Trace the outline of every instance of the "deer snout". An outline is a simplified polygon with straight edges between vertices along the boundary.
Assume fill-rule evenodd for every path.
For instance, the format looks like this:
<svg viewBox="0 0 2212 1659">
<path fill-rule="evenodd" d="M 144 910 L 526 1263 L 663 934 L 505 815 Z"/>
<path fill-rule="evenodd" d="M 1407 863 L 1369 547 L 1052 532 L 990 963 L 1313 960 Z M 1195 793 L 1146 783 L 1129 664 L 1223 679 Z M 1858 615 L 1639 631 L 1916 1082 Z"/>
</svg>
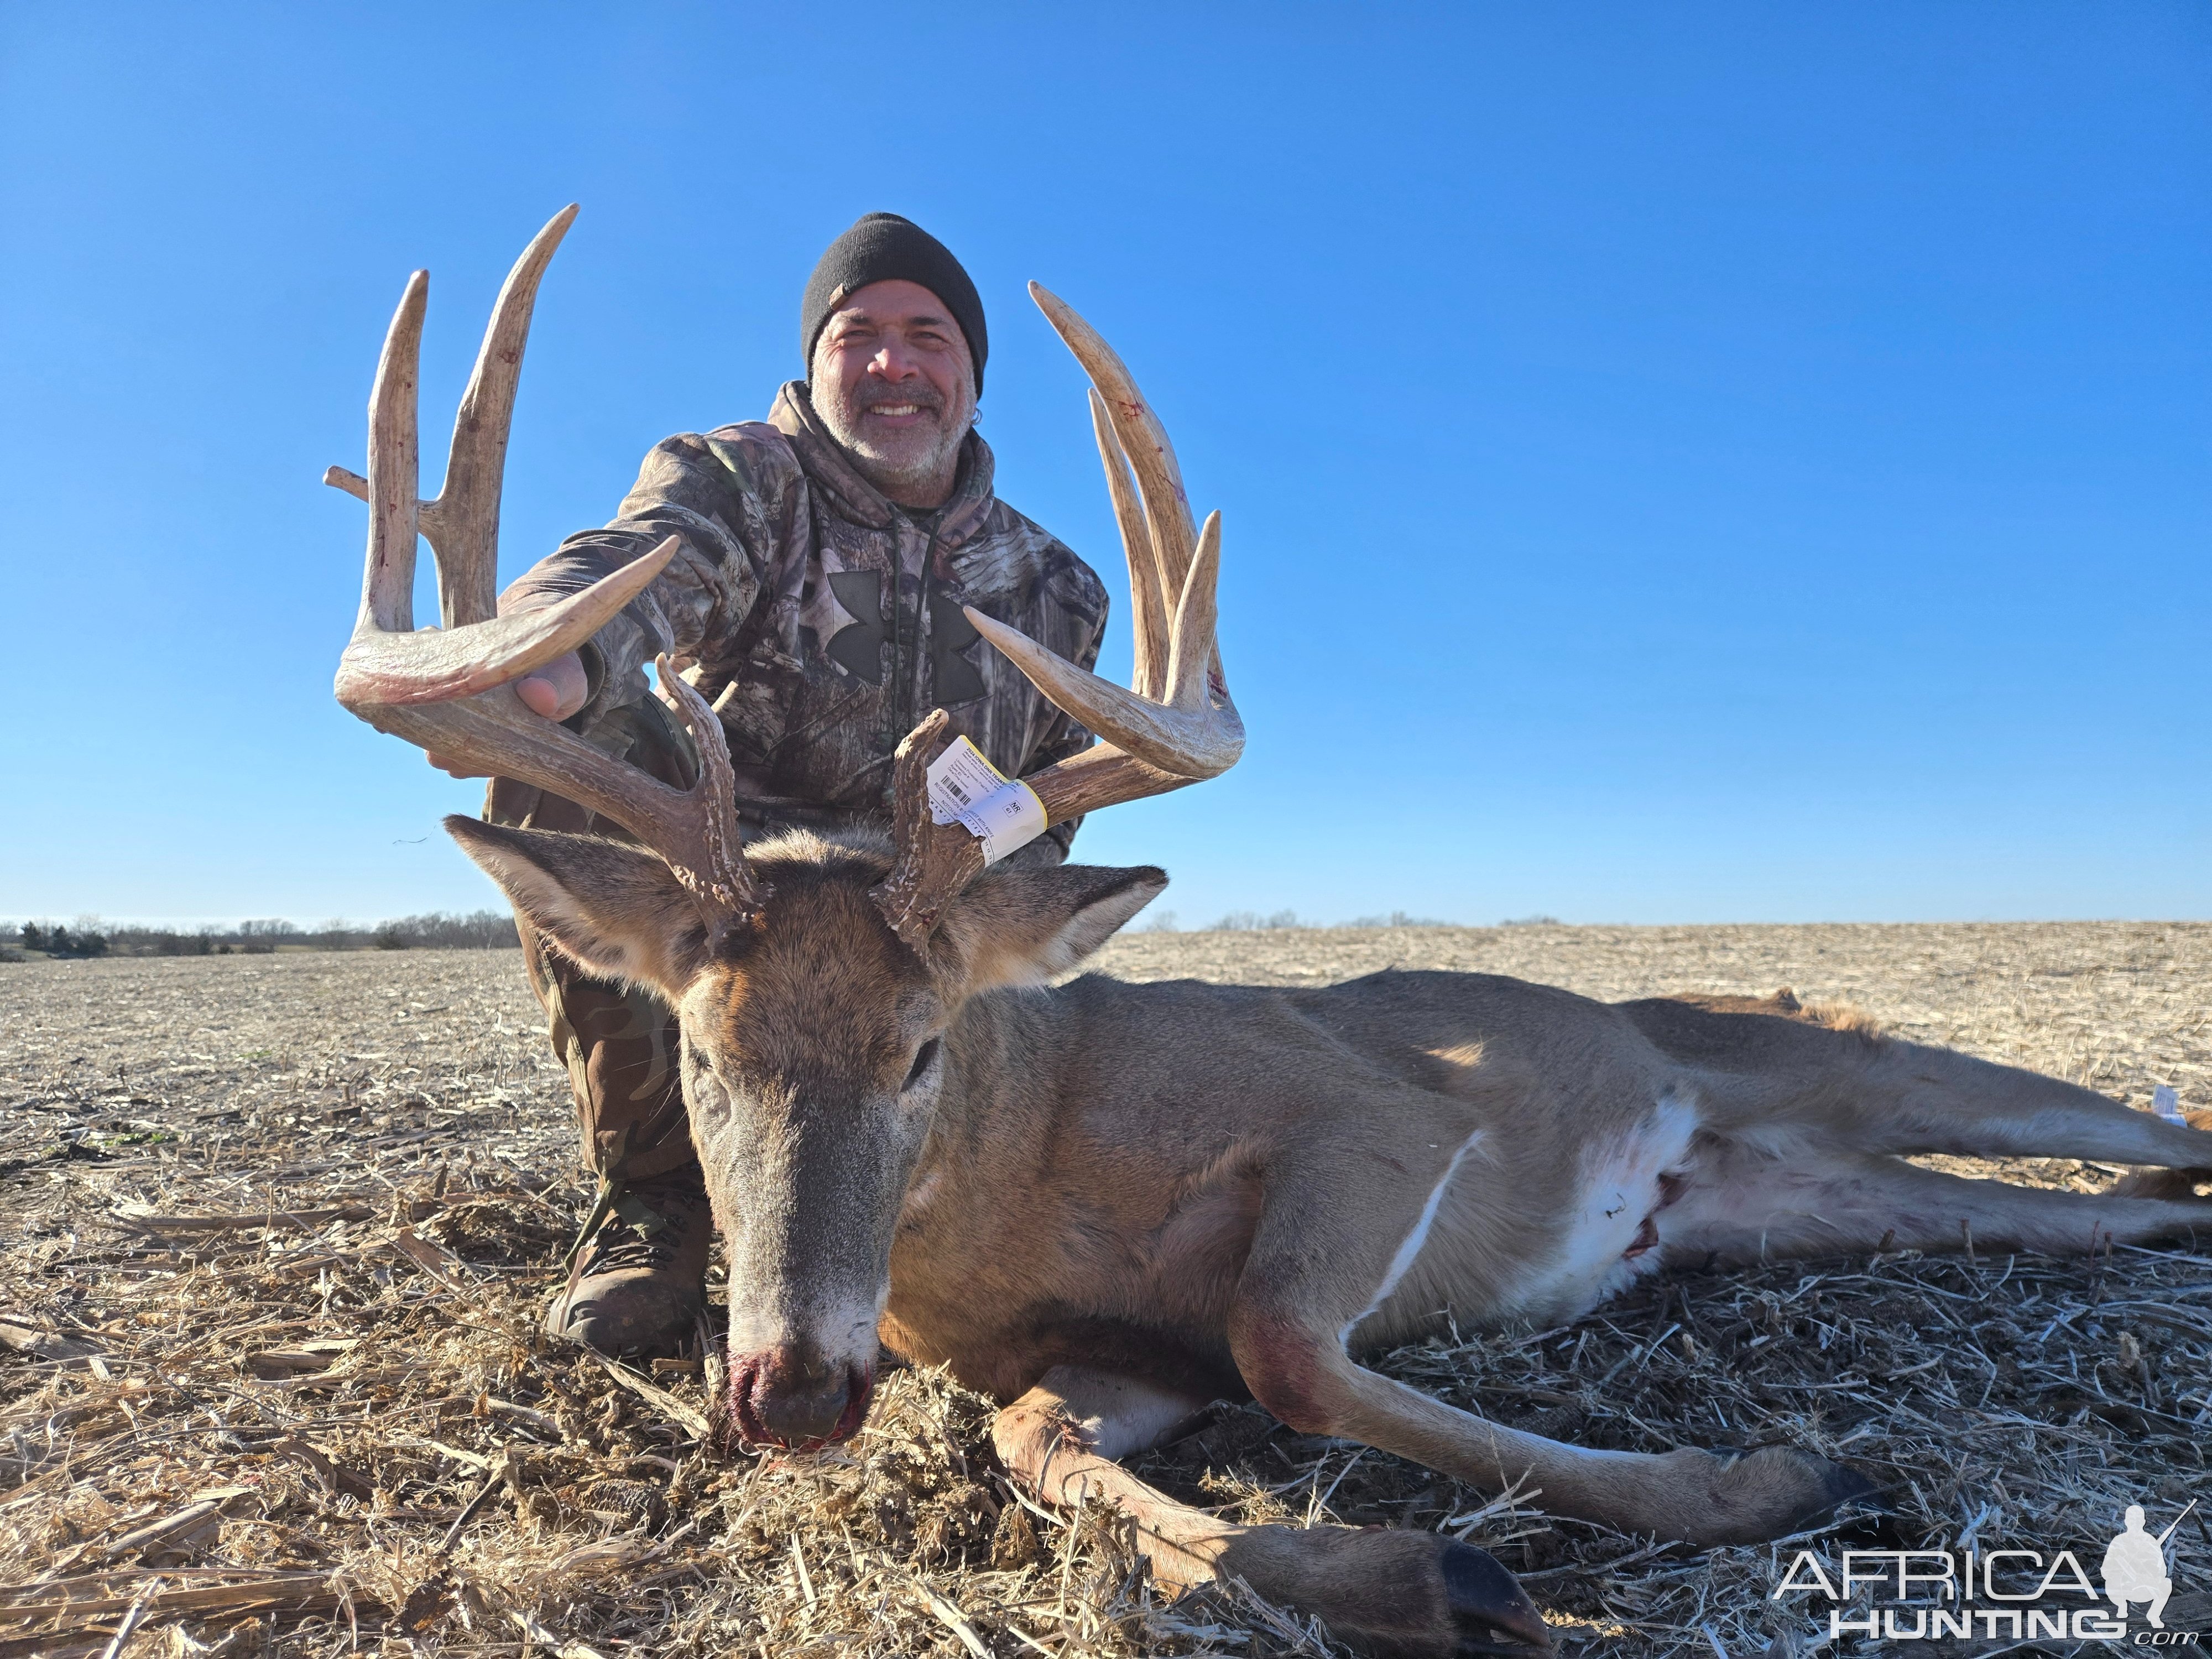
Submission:
<svg viewBox="0 0 2212 1659">
<path fill-rule="evenodd" d="M 866 1416 L 874 1382 L 872 1364 L 826 1355 L 811 1342 L 781 1346 L 732 1360 L 728 1372 L 729 1408 L 735 1432 L 744 1443 L 811 1451 L 850 1437 Z"/>
</svg>

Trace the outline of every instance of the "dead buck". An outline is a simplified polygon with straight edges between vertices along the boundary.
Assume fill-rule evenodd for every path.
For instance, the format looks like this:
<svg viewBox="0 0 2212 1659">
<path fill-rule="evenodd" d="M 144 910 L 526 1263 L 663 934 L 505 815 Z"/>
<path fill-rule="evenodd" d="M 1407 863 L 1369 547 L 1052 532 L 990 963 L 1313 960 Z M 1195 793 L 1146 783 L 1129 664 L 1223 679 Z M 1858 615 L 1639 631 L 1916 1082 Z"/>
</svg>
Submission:
<svg viewBox="0 0 2212 1659">
<path fill-rule="evenodd" d="M 1550 1512 L 1697 1544 L 1765 1540 L 1812 1523 L 1869 1487 L 1850 1468 L 1791 1447 L 1638 1455 L 1580 1449 L 1486 1421 L 1364 1369 L 1359 1358 L 1434 1328 L 1568 1322 L 1662 1266 L 1961 1244 L 2063 1252 L 2172 1237 L 2212 1223 L 2195 1182 L 2212 1169 L 2212 1138 L 2042 1075 L 1819 1020 L 1790 1005 L 1653 1000 L 1613 1005 L 1490 975 L 1390 972 L 1316 991 L 1055 978 L 1073 969 L 1166 884 L 1157 868 L 990 869 L 965 828 L 933 823 L 924 771 L 953 734 L 940 709 L 902 745 L 888 835 L 789 835 L 742 848 L 719 721 L 664 659 L 659 688 L 696 738 L 702 778 L 684 794 L 623 766 L 522 708 L 506 683 L 584 640 L 663 568 L 675 541 L 546 611 L 496 617 L 493 587 L 502 454 L 536 284 L 574 210 L 541 232 L 507 280 L 463 404 L 442 495 L 418 506 L 415 378 L 427 278 L 413 277 L 388 335 L 371 401 L 368 478 L 331 473 L 371 506 L 366 593 L 336 684 L 340 702 L 383 731 L 583 804 L 634 833 L 640 846 L 447 818 L 447 827 L 539 928 L 591 971 L 651 987 L 680 1012 L 685 1095 L 727 1258 L 731 1302 L 726 1423 L 747 1443 L 810 1447 L 850 1435 L 867 1411 L 879 1342 L 1003 1401 L 994 1438 L 1011 1474 L 1048 1504 L 1109 1498 L 1133 1516 L 1157 1580 L 1173 1589 L 1235 1576 L 1373 1649 L 1413 1654 L 1528 1652 L 1548 1645 L 1545 1625 L 1510 1575 L 1484 1553 L 1427 1532 L 1235 1524 L 1168 1500 L 1118 1467 L 1218 1397 L 1249 1395 L 1297 1431 L 1347 1437 L 1492 1491 L 1525 1482 Z M 1028 779 L 1052 821 L 1179 787 L 1229 768 L 1243 740 L 1213 644 L 1218 517 L 1194 526 L 1168 438 L 1116 356 L 1064 303 L 1031 291 L 1083 366 L 1134 592 L 1134 690 L 1104 684 L 972 609 L 969 617 L 1055 702 L 1106 741 Z M 2179 1170 L 2130 1195 L 2087 1195 L 1952 1177 L 1905 1161 L 1917 1153 L 2088 1158 Z M 438 556 L 443 629 L 414 630 L 410 598 L 419 526 Z"/>
</svg>

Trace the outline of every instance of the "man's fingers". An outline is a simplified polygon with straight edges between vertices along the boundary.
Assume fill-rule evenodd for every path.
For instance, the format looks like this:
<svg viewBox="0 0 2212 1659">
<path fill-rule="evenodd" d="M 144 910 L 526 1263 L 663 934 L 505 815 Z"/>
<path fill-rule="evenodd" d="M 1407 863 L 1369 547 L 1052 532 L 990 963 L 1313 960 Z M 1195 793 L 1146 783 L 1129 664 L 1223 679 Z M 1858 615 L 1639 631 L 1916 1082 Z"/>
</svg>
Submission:
<svg viewBox="0 0 2212 1659">
<path fill-rule="evenodd" d="M 543 718 L 556 720 L 567 719 L 582 707 L 589 696 L 589 678 L 579 653 L 571 652 L 546 664 L 514 684 L 515 693 L 525 707 Z M 455 778 L 465 780 L 491 775 L 451 757 L 431 753 L 425 755 L 430 765 Z"/>
<path fill-rule="evenodd" d="M 561 698 L 559 690 L 550 679 L 532 675 L 517 681 L 516 690 L 520 699 L 532 712 L 550 720 L 562 718 L 558 712 Z"/>
<path fill-rule="evenodd" d="M 581 708 L 589 695 L 588 677 L 578 653 L 570 652 L 545 664 L 516 683 L 517 693 L 527 708 L 546 719 L 564 720 Z"/>
</svg>

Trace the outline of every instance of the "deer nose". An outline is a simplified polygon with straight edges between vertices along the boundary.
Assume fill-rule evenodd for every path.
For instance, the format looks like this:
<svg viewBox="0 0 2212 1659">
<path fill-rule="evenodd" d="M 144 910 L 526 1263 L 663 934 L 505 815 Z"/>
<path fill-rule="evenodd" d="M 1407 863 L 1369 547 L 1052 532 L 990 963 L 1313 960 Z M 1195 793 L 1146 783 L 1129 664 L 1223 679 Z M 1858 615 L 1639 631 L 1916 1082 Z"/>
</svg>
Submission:
<svg viewBox="0 0 2212 1659">
<path fill-rule="evenodd" d="M 816 1352 L 797 1346 L 770 1351 L 756 1385 L 754 1400 L 763 1427 L 777 1440 L 787 1446 L 829 1439 L 844 1413 L 848 1394 L 847 1370 L 842 1364 L 831 1364 Z"/>
<path fill-rule="evenodd" d="M 872 1368 L 827 1357 L 810 1343 L 779 1346 L 732 1364 L 730 1382 L 734 1412 L 741 1437 L 750 1443 L 809 1449 L 848 1437 L 859 1425 L 872 1392 Z"/>
</svg>

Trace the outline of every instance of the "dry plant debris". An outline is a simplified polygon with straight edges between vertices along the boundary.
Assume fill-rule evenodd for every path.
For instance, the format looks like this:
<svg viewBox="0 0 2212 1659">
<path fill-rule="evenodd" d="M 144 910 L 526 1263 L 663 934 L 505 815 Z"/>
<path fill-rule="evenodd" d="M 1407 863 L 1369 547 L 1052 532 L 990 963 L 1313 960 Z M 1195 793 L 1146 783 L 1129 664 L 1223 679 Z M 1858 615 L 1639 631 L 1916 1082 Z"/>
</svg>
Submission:
<svg viewBox="0 0 2212 1659">
<path fill-rule="evenodd" d="M 574 1175 L 568 1093 L 512 952 L 409 952 L 53 963 L 0 967 L 0 1158 L 9 1211 L 0 1297 L 0 1656 L 499 1655 L 1263 1655 L 1331 1652 L 1324 1633 L 1231 1590 L 1164 1605 L 1109 1511 L 1065 1521 L 1022 1501 L 990 1454 L 988 1403 L 927 1371 L 890 1375 L 859 1439 L 817 1456 L 711 1456 L 697 1443 L 708 1381 L 696 1364 L 625 1372 L 539 1336 L 537 1306 L 587 1195 Z M 2211 1495 L 2212 1258 L 2129 1249 L 2093 1261 L 1899 1255 L 1674 1278 L 1556 1332 L 1462 1334 L 1400 1351 L 1382 1369 L 1443 1397 L 1584 1445 L 1641 1449 L 1788 1440 L 1853 1461 L 1888 1484 L 1896 1540 L 2103 1540 L 2121 1505 Z M 1903 1033 L 2043 1068 L 2142 1103 L 2161 1084 L 2197 1105 L 2212 1091 L 2212 927 L 2087 924 L 2029 927 L 1413 929 L 1132 936 L 1109 946 L 1109 971 L 1313 984 L 1390 965 L 1510 972 L 1613 998 L 1683 988 L 1856 1001 Z M 1485 1493 L 1350 1443 L 1293 1436 L 1250 1407 L 1220 1406 L 1195 1434 L 1141 1463 L 1158 1485 L 1241 1517 L 1437 1527 L 1489 1549 L 1525 1577 L 1569 1650 L 1636 1656 L 1814 1652 L 1811 1621 L 1771 1601 L 1772 1548 L 1691 1551 L 1544 1517 L 1536 1500 Z M 2115 1171 L 2046 1159 L 2010 1166 L 2014 1178 L 2093 1187 Z"/>
</svg>

